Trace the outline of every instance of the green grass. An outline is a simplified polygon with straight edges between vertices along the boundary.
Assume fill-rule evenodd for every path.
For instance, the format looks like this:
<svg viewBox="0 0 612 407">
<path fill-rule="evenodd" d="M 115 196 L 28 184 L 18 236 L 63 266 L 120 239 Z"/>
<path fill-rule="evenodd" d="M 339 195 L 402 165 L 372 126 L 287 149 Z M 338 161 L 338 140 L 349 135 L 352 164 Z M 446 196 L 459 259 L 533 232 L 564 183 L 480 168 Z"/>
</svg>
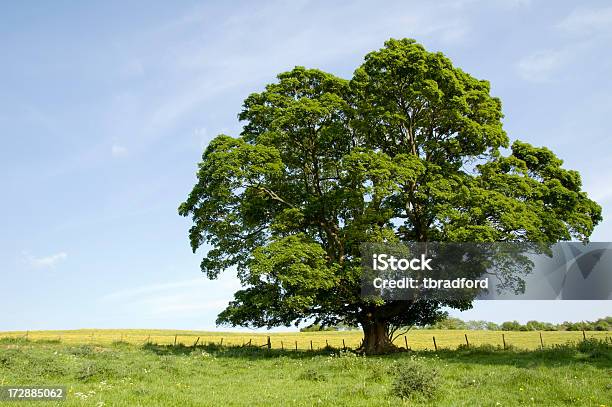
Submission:
<svg viewBox="0 0 612 407">
<path fill-rule="evenodd" d="M 148 344 L 141 345 L 119 342 L 100 345 L 66 343 L 51 339 L 37 341 L 11 338 L 0 340 L 0 385 L 66 385 L 69 390 L 68 400 L 54 404 L 68 406 L 241 406 L 312 405 L 335 406 L 397 405 L 486 406 L 544 405 L 551 406 L 612 406 L 612 348 L 607 342 L 594 340 L 568 345 L 559 345 L 535 351 L 511 349 L 505 351 L 491 345 L 450 350 L 408 352 L 376 357 L 362 357 L 349 352 L 328 351 L 292 351 L 270 350 L 252 347 L 231 347 L 208 344 L 195 346 Z M 437 390 L 433 399 L 418 398 L 401 399 L 393 394 L 394 374 L 404 365 L 416 362 L 431 367 L 438 372 Z M 18 405 L 54 405 L 48 402 L 22 402 Z"/>
</svg>

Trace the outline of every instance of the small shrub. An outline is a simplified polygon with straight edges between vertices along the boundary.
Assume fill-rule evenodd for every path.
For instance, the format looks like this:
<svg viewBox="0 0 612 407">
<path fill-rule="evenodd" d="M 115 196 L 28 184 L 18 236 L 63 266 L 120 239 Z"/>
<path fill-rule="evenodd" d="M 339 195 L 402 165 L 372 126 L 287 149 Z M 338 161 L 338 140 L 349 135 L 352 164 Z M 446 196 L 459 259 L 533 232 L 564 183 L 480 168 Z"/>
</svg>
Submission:
<svg viewBox="0 0 612 407">
<path fill-rule="evenodd" d="M 1 338 L 0 339 L 0 344 L 26 344 L 29 342 L 27 338 L 21 337 L 3 337 Z"/>
<path fill-rule="evenodd" d="M 58 339 L 38 339 L 34 341 L 34 342 L 38 344 L 58 344 L 62 342 Z"/>
<path fill-rule="evenodd" d="M 606 341 L 593 338 L 588 338 L 578 343 L 577 347 L 580 352 L 589 353 L 594 351 L 605 350 L 610 350 L 610 345 Z"/>
<path fill-rule="evenodd" d="M 11 348 L 0 351 L 0 367 L 19 364 L 25 362 L 27 363 L 28 358 L 27 357 L 27 353 L 22 350 L 18 348 Z"/>
<path fill-rule="evenodd" d="M 393 394 L 401 398 L 409 398 L 415 396 L 420 396 L 427 399 L 432 398 L 437 392 L 439 388 L 440 378 L 439 373 L 437 369 L 422 362 L 413 360 L 408 363 L 400 365 L 395 375 L 392 387 Z"/>
<path fill-rule="evenodd" d="M 13 359 L 10 354 L 8 354 L 8 352 L 4 354 L 0 354 L 0 367 L 8 367 L 13 364 Z"/>
<path fill-rule="evenodd" d="M 578 343 L 577 347 L 578 351 L 588 355 L 592 358 L 605 358 L 612 359 L 612 347 L 604 340 L 600 340 L 593 338 L 588 338 L 583 341 Z"/>
<path fill-rule="evenodd" d="M 458 345 L 456 350 L 459 351 L 465 351 L 470 349 L 470 347 L 466 344 L 460 344 Z"/>
<path fill-rule="evenodd" d="M 325 381 L 328 379 L 325 375 L 318 371 L 314 369 L 307 369 L 299 375 L 298 379 L 303 380 L 313 381 L 317 382 L 321 381 Z"/>
<path fill-rule="evenodd" d="M 29 373 L 36 377 L 62 377 L 69 372 L 68 371 L 65 365 L 53 358 L 45 357 L 37 357 L 30 360 L 31 367 Z"/>
<path fill-rule="evenodd" d="M 103 362 L 96 362 L 88 361 L 83 363 L 76 373 L 76 378 L 81 381 L 86 382 L 102 379 L 113 379 L 126 376 L 131 373 L 123 366 L 119 364 L 114 366 Z"/>
<path fill-rule="evenodd" d="M 79 369 L 76 375 L 76 379 L 83 381 L 87 381 L 100 373 L 100 370 L 96 364 L 92 363 L 86 363 Z"/>
</svg>

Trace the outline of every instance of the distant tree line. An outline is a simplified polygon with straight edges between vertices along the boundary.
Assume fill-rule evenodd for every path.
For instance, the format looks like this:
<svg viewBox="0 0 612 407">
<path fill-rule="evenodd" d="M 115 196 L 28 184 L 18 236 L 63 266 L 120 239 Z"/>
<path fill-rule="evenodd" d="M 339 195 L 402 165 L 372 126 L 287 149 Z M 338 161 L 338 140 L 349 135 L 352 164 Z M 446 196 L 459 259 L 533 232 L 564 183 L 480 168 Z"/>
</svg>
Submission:
<svg viewBox="0 0 612 407">
<path fill-rule="evenodd" d="M 524 324 L 517 321 L 507 321 L 500 324 L 488 321 L 480 320 L 476 320 L 464 321 L 455 317 L 447 317 L 434 324 L 426 326 L 420 329 L 472 330 L 515 331 L 612 331 L 612 316 L 608 316 L 595 321 L 565 322 L 557 324 L 532 320 Z M 303 332 L 328 331 L 337 331 L 359 329 L 349 325 L 341 324 L 333 326 L 324 326 L 317 324 L 312 324 L 299 330 Z"/>
<path fill-rule="evenodd" d="M 458 318 L 452 317 L 448 317 L 434 324 L 426 326 L 425 329 L 475 330 L 492 330 L 515 331 L 608 331 L 612 330 L 612 315 L 595 321 L 565 322 L 557 324 L 532 320 L 524 324 L 517 321 L 507 321 L 500 324 L 492 322 L 480 320 L 464 321 Z"/>
</svg>

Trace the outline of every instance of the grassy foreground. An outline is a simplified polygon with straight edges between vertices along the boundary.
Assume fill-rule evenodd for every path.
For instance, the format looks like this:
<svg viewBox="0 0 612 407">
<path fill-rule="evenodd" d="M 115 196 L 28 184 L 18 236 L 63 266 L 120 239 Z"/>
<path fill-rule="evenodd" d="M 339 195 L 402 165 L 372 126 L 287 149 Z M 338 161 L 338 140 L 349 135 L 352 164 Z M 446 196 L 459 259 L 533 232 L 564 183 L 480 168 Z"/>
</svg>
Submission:
<svg viewBox="0 0 612 407">
<path fill-rule="evenodd" d="M 350 405 L 417 405 L 472 406 L 559 405 L 612 406 L 612 348 L 608 342 L 592 340 L 533 351 L 510 349 L 502 350 L 491 345 L 450 350 L 407 352 L 377 357 L 362 357 L 349 352 L 327 350 L 298 352 L 266 348 L 221 346 L 213 344 L 200 344 L 196 346 L 149 344 L 110 343 L 105 345 L 64 343 L 57 340 L 31 340 L 8 338 L 0 339 L 0 385 L 67 385 L 69 398 L 63 402 L 11 402 L 6 405 L 119 406 L 248 406 L 319 405 L 327 406 Z M 415 362 L 437 369 L 438 382 L 433 398 L 427 399 L 417 396 L 407 399 L 396 397 L 393 388 L 394 377 L 400 366 Z"/>
</svg>

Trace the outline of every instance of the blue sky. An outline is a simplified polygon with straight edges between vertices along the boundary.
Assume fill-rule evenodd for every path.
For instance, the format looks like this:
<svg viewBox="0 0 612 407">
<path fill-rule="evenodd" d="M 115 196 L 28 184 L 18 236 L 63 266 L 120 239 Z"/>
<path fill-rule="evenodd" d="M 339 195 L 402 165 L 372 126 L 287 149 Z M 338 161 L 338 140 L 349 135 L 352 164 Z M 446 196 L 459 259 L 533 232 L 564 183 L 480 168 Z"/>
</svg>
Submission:
<svg viewBox="0 0 612 407">
<path fill-rule="evenodd" d="M 192 255 L 187 238 L 188 220 L 178 216 L 176 209 L 194 184 L 196 164 L 206 143 L 218 133 L 236 134 L 241 126 L 236 117 L 244 97 L 274 80 L 275 75 L 296 65 L 319 68 L 349 78 L 367 52 L 380 48 L 388 37 L 413 37 L 431 50 L 444 52 L 455 64 L 477 77 L 490 80 L 493 94 L 503 99 L 505 127 L 511 138 L 550 147 L 572 168 L 582 172 L 585 190 L 604 207 L 604 222 L 595 230 L 592 241 L 612 240 L 612 141 L 609 137 L 609 120 L 612 114 L 612 6 L 608 1 L 554 2 L 520 0 L 496 1 L 463 0 L 451 2 L 329 2 L 109 2 L 1 2 L 0 7 L 0 138 L 0 214 L 0 330 L 97 327 L 214 329 L 214 319 L 239 286 L 230 272 L 214 283 L 201 277 L 198 265 L 202 254 Z M 539 319 L 552 321 L 592 319 L 612 313 L 610 302 L 478 302 L 473 310 L 456 314 L 466 318 L 498 321 Z"/>
</svg>

